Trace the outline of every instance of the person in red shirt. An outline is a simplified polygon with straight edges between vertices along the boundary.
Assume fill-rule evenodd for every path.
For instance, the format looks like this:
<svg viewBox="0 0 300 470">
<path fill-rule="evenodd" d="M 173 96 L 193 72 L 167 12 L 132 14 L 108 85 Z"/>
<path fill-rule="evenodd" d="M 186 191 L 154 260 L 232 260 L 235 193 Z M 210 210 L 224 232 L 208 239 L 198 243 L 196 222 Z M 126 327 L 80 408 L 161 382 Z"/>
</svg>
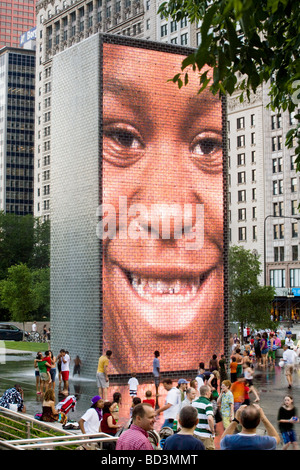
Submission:
<svg viewBox="0 0 300 470">
<path fill-rule="evenodd" d="M 117 442 L 116 446 L 116 450 L 154 450 L 148 438 L 148 431 L 153 430 L 155 421 L 155 412 L 153 408 L 148 403 L 142 403 L 135 406 L 133 410 L 132 416 L 133 422 L 129 429 L 121 434 Z"/>
<path fill-rule="evenodd" d="M 149 390 L 148 389 L 145 393 L 146 399 L 143 400 L 143 403 L 147 403 L 148 404 L 154 408 L 155 408 L 155 401 L 152 397 L 152 392 Z"/>
<path fill-rule="evenodd" d="M 110 435 L 115 436 L 115 435 L 120 427 L 113 416 L 114 409 L 113 404 L 112 402 L 106 402 L 104 403 L 103 412 L 103 417 L 101 423 L 101 430 L 102 432 Z"/>
</svg>

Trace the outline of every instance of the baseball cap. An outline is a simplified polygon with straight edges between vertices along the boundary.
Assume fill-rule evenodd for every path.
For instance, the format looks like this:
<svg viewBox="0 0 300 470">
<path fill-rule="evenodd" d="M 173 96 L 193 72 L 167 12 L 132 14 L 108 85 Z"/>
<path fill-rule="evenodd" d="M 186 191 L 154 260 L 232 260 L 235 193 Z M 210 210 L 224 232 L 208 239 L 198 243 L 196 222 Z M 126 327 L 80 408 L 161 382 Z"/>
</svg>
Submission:
<svg viewBox="0 0 300 470">
<path fill-rule="evenodd" d="M 188 384 L 188 380 L 187 382 L 186 380 L 182 378 L 183 379 L 179 379 L 178 382 L 179 386 L 181 384 Z"/>
<path fill-rule="evenodd" d="M 95 396 L 91 399 L 91 403 L 94 405 L 95 404 L 100 400 L 101 400 L 101 397 L 99 396 Z"/>
</svg>

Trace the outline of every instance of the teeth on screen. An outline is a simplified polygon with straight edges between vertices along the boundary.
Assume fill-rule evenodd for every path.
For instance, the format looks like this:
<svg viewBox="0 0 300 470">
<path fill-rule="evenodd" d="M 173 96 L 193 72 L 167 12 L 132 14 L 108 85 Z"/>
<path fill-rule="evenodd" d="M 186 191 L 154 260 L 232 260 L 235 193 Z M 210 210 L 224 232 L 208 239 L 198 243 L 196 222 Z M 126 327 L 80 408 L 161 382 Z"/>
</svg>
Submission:
<svg viewBox="0 0 300 470">
<path fill-rule="evenodd" d="M 178 280 L 167 281 L 159 279 L 149 278 L 144 278 L 134 274 L 130 274 L 130 278 L 132 286 L 140 296 L 144 297 L 155 296 L 165 296 L 167 295 L 172 296 L 176 295 L 187 296 L 195 296 L 201 283 L 200 277 L 195 278 L 188 280 L 184 280 L 176 279 Z"/>
</svg>

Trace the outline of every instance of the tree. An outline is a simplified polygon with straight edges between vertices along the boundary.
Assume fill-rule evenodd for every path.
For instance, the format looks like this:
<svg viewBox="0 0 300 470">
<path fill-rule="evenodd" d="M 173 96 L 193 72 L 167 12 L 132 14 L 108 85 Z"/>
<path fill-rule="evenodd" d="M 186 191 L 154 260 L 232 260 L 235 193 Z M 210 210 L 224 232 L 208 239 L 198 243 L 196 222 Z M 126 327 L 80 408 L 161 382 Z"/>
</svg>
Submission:
<svg viewBox="0 0 300 470">
<path fill-rule="evenodd" d="M 44 268 L 32 270 L 31 274 L 32 276 L 32 285 L 31 283 L 33 293 L 36 297 L 37 305 L 37 311 L 35 316 L 36 320 L 45 316 L 48 317 L 50 316 L 50 268 Z"/>
<path fill-rule="evenodd" d="M 235 92 L 240 92 L 240 101 L 244 100 L 246 95 L 249 100 L 251 92 L 255 92 L 262 83 L 270 82 L 270 107 L 274 110 L 288 110 L 292 113 L 300 104 L 300 57 L 299 53 L 300 39 L 300 10 L 298 2 L 291 0 L 169 0 L 162 3 L 157 12 L 176 21 L 186 18 L 192 23 L 201 23 L 200 33 L 201 41 L 196 51 L 183 60 L 181 71 L 173 77 L 173 81 L 180 87 L 188 83 L 188 73 L 189 67 L 200 72 L 205 64 L 213 68 L 213 76 L 209 79 L 208 72 L 203 72 L 200 76 L 199 93 L 209 86 L 213 93 L 227 94 L 231 95 Z M 297 125 L 286 134 L 286 146 L 291 147 L 295 138 L 298 142 L 295 152 L 297 156 L 296 162 L 298 172 L 300 168 L 300 115 L 296 114 Z M 241 79 L 237 78 L 241 73 Z"/>
<path fill-rule="evenodd" d="M 11 266 L 8 270 L 8 274 L 6 279 L 0 281 L 0 292 L 2 305 L 8 309 L 11 315 L 11 320 L 23 323 L 23 329 L 26 321 L 30 320 L 32 312 L 36 310 L 38 306 L 38 298 L 36 293 L 32 288 L 32 275 L 30 269 L 25 264 L 21 263 L 22 264 Z"/>
<path fill-rule="evenodd" d="M 261 265 L 259 259 L 251 251 L 238 246 L 234 246 L 229 248 L 229 307 L 231 320 L 239 322 L 241 326 L 241 332 L 245 324 L 264 328 L 272 325 L 270 318 L 270 314 L 272 303 L 275 293 L 274 287 L 268 286 L 261 286 L 259 283 L 259 276 L 261 273 Z"/>
</svg>

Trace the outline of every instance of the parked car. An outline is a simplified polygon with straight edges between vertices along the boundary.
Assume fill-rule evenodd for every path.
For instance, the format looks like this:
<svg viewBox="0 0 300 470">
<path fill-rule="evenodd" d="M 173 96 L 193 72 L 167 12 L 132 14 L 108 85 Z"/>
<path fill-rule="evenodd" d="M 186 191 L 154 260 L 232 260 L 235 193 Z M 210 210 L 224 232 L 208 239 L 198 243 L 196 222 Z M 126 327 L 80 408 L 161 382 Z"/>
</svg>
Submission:
<svg viewBox="0 0 300 470">
<path fill-rule="evenodd" d="M 8 340 L 21 341 L 23 338 L 23 330 L 22 330 L 14 325 L 10 324 L 6 324 L 2 323 L 1 325 L 0 323 L 0 340 Z"/>
</svg>

